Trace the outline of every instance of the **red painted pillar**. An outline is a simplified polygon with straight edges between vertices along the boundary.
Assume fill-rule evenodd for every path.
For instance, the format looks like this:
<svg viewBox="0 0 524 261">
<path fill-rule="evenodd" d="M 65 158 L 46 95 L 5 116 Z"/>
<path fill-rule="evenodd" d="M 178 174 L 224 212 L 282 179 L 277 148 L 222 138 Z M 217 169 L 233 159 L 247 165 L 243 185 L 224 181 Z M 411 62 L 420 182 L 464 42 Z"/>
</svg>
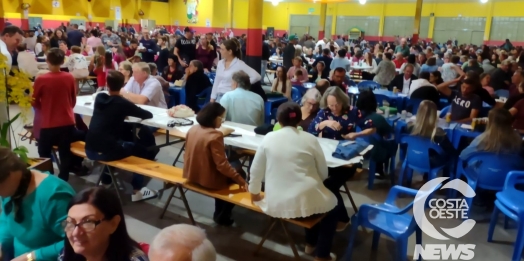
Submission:
<svg viewBox="0 0 524 261">
<path fill-rule="evenodd" d="M 320 25 L 318 39 L 319 40 L 323 39 L 326 35 L 325 34 L 325 30 L 327 11 L 327 4 L 323 3 L 320 8 L 320 16 L 319 27 Z"/>
<path fill-rule="evenodd" d="M 262 20 L 263 0 L 249 0 L 248 17 L 247 41 L 246 46 L 246 58 L 245 60 L 248 65 L 260 73 L 261 69 L 262 43 Z"/>
<path fill-rule="evenodd" d="M 419 39 L 420 26 L 421 20 L 422 6 L 423 0 L 417 0 L 416 5 L 415 21 L 414 26 L 414 33 L 411 42 L 413 44 L 417 44 Z"/>
</svg>

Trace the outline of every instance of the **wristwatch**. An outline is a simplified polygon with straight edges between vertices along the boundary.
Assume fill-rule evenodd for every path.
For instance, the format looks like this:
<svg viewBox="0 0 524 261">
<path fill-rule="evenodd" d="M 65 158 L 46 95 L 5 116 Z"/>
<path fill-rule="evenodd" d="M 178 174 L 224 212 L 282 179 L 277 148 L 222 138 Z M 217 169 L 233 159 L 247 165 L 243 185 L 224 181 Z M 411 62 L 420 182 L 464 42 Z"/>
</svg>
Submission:
<svg viewBox="0 0 524 261">
<path fill-rule="evenodd" d="M 35 259 L 32 252 L 28 253 L 26 257 L 27 259 L 27 261 L 35 261 Z"/>
</svg>

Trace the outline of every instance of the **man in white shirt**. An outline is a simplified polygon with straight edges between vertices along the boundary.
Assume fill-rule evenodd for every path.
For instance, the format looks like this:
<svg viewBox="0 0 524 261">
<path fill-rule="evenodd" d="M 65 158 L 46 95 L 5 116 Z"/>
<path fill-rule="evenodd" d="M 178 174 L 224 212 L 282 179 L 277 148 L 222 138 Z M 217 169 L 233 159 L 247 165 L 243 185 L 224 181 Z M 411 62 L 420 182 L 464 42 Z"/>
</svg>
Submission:
<svg viewBox="0 0 524 261">
<path fill-rule="evenodd" d="M 11 68 L 12 64 L 12 57 L 11 53 L 15 52 L 17 47 L 23 40 L 23 36 L 24 32 L 16 26 L 10 25 L 4 28 L 0 36 L 0 51 L 7 59 L 7 71 L 9 72 Z"/>
<path fill-rule="evenodd" d="M 11 69 L 12 65 L 12 58 L 11 53 L 15 51 L 17 46 L 22 42 L 23 38 L 23 34 L 24 34 L 22 30 L 16 26 L 8 25 L 2 31 L 0 35 L 0 53 L 6 57 L 7 59 L 6 63 L 7 67 L 7 73 L 9 73 Z M 0 102 L 0 125 L 8 121 L 8 116 L 5 102 Z M 1 73 L 5 72 L 0 72 Z"/>
<path fill-rule="evenodd" d="M 436 89 L 435 85 L 434 85 L 429 82 L 430 74 L 431 73 L 425 72 L 421 72 L 419 75 L 419 79 L 415 80 L 412 81 L 411 84 L 408 95 L 408 97 L 412 97 L 410 96 L 418 89 L 422 87 L 432 87 Z"/>
<path fill-rule="evenodd" d="M 133 71 L 133 75 L 128 82 L 121 91 L 122 96 L 127 99 L 136 104 L 148 105 L 161 108 L 167 108 L 165 97 L 160 83 L 158 80 L 151 76 L 150 68 L 148 64 L 144 62 L 134 63 L 132 69 Z"/>
<path fill-rule="evenodd" d="M 237 71 L 232 76 L 232 91 L 225 93 L 223 97 L 221 98 L 220 103 L 226 110 L 226 120 L 238 123 L 254 126 L 261 126 L 264 122 L 264 100 L 257 94 L 249 91 L 250 85 L 250 79 L 247 73 L 243 71 Z"/>
</svg>

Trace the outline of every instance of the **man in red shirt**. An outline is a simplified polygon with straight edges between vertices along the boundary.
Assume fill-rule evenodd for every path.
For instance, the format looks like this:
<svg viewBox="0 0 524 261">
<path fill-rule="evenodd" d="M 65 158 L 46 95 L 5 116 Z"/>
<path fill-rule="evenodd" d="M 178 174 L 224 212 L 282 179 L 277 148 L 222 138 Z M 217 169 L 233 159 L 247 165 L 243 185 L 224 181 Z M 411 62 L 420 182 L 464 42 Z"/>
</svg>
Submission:
<svg viewBox="0 0 524 261">
<path fill-rule="evenodd" d="M 400 69 L 403 63 L 405 63 L 405 60 L 402 54 L 403 53 L 397 53 L 395 57 L 395 61 L 394 59 L 393 62 L 395 65 L 396 69 Z"/>
<path fill-rule="evenodd" d="M 50 72 L 42 75 L 37 78 L 34 83 L 33 100 L 32 104 L 40 116 L 40 124 L 41 126 L 38 147 L 39 156 L 45 158 L 51 158 L 52 147 L 57 145 L 61 164 L 59 167 L 60 170 L 59 177 L 64 180 L 68 180 L 72 156 L 70 149 L 70 144 L 75 133 L 75 119 L 73 111 L 76 101 L 76 96 L 75 79 L 69 72 L 60 72 L 60 66 L 64 63 L 65 53 L 61 50 L 57 48 L 51 48 L 47 55 L 47 62 Z"/>
</svg>

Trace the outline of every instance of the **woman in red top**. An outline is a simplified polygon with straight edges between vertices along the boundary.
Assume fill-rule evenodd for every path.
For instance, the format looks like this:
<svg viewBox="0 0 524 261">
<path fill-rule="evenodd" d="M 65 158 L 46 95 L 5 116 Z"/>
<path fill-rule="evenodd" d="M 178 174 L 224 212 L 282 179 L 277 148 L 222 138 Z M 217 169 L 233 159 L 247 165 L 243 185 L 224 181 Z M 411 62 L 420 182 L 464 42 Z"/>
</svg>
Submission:
<svg viewBox="0 0 524 261">
<path fill-rule="evenodd" d="M 202 62 L 203 66 L 205 70 L 210 71 L 213 65 L 214 60 L 216 57 L 216 51 L 206 38 L 207 37 L 201 37 L 200 42 L 197 44 L 196 49 L 196 59 Z"/>
<path fill-rule="evenodd" d="M 176 60 L 177 62 L 177 57 L 173 54 L 171 54 L 168 59 L 168 66 L 166 66 L 162 74 L 162 77 L 168 82 L 173 83 L 178 80 L 182 79 L 183 75 L 183 73 L 177 70 L 177 65 Z"/>
</svg>

